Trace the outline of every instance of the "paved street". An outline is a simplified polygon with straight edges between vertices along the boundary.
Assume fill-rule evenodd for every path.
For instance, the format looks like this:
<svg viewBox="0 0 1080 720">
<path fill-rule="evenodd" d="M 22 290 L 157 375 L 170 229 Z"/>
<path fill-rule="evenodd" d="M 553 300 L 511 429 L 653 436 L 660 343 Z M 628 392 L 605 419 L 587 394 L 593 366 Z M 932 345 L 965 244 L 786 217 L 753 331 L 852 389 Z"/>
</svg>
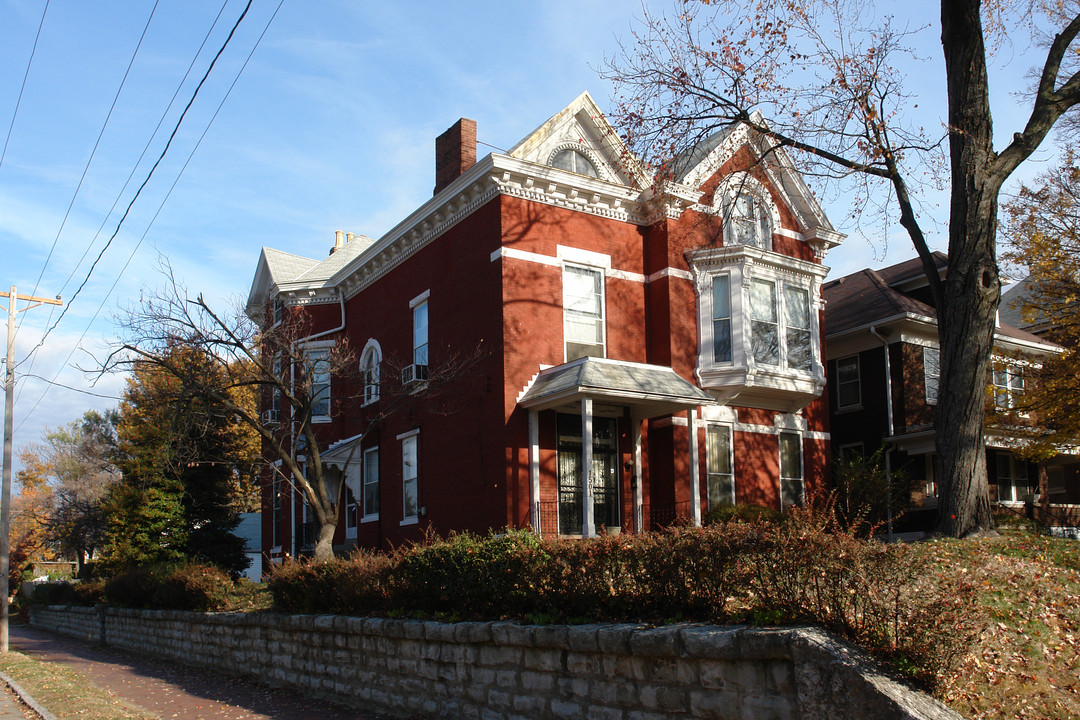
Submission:
<svg viewBox="0 0 1080 720">
<path fill-rule="evenodd" d="M 316 717 L 326 720 L 378 720 L 379 716 L 355 711 L 309 698 L 294 692 L 270 687 L 127 653 L 39 630 L 25 625 L 11 625 L 10 642 L 12 648 L 39 660 L 60 663 L 82 674 L 91 682 L 164 719 L 175 718 L 206 720 L 305 720 Z M 0 702 L 0 720 L 23 719 L 23 715 L 5 715 L 4 706 Z"/>
</svg>

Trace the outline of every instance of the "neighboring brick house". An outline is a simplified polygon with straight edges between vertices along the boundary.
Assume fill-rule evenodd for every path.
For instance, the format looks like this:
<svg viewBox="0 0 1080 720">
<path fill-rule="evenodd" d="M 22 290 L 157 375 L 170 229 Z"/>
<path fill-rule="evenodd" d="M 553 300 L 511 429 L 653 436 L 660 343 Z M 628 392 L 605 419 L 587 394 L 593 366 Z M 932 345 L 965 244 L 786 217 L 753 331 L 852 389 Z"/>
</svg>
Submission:
<svg viewBox="0 0 1080 720">
<path fill-rule="evenodd" d="M 1063 454 L 1045 464 L 1044 484 L 1040 489 L 1040 494 L 1044 494 L 1048 506 L 1044 509 L 1051 522 L 1080 526 L 1080 461 L 1077 448 L 1072 448 L 1070 454 Z M 1044 316 L 1025 317 L 1024 309 L 1030 295 L 1032 279 L 1028 276 L 1002 293 L 999 315 L 1003 323 L 1008 323 L 1048 341 L 1061 343 L 1063 339 L 1055 336 L 1053 322 Z"/>
<path fill-rule="evenodd" d="M 829 452 L 821 331 L 824 254 L 842 241 L 783 152 L 766 148 L 744 125 L 728 128 L 683 160 L 675 181 L 656 189 L 586 92 L 510 150 L 476 159 L 476 123 L 463 119 L 436 140 L 436 194 L 377 241 L 354 235 L 322 262 L 264 248 L 249 297 L 248 313 L 262 321 L 269 306 L 309 313 L 322 345 L 345 338 L 363 353 L 354 374 L 327 378 L 327 408 L 319 426 L 323 462 L 343 473 L 348 489 L 337 544 L 379 547 L 419 538 L 427 526 L 438 532 L 531 526 L 546 535 L 593 535 L 605 529 L 635 532 L 683 517 L 698 522 L 711 506 L 734 501 L 780 508 L 801 501 L 808 486 L 823 477 Z M 264 493 L 264 547 L 270 558 L 302 550 L 303 511 L 291 492 Z M 380 403 L 379 379 L 395 356 L 409 361 L 393 372 L 417 398 L 412 410 L 390 416 L 356 448 L 365 403 Z M 447 358 L 481 347 L 477 364 L 441 387 L 437 400 L 424 401 L 424 378 Z"/>
<path fill-rule="evenodd" d="M 936 316 L 929 285 L 918 258 L 877 270 L 866 269 L 826 283 L 823 294 L 826 302 L 825 338 L 828 361 L 830 424 L 834 452 L 872 453 L 887 443 L 890 448 L 889 467 L 902 470 L 911 481 L 913 507 L 900 521 L 898 529 L 925 530 L 935 526 L 938 490 L 935 475 L 935 448 L 934 411 L 937 403 L 939 356 Z M 985 434 L 991 500 L 1004 509 L 1020 512 L 1039 487 L 1040 465 L 1025 461 L 1012 452 L 1020 441 L 1015 433 L 988 425 Z M 996 354 L 988 384 L 988 408 L 1008 408 L 1024 389 L 1024 365 L 1059 350 L 1058 346 L 1010 325 L 999 323 L 995 331 Z M 944 278 L 948 258 L 943 253 L 934 253 L 938 269 Z"/>
</svg>

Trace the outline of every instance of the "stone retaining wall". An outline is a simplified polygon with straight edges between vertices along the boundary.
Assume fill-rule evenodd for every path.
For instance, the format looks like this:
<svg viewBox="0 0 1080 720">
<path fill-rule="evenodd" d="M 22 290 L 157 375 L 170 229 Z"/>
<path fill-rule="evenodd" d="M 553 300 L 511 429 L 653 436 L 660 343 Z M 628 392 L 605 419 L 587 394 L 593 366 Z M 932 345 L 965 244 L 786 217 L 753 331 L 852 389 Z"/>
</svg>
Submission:
<svg viewBox="0 0 1080 720">
<path fill-rule="evenodd" d="M 617 720 L 658 720 L 675 717 L 787 720 L 847 718 L 955 720 L 960 717 L 924 695 L 909 690 L 879 673 L 864 657 L 816 628 L 757 629 L 698 625 L 651 627 L 636 625 L 529 626 L 510 622 L 447 623 L 355 617 L 141 611 L 101 607 L 94 609 L 52 606 L 33 608 L 30 622 L 38 627 L 153 656 L 293 688 L 348 705 L 392 715 L 499 720 L 584 717 Z"/>
</svg>

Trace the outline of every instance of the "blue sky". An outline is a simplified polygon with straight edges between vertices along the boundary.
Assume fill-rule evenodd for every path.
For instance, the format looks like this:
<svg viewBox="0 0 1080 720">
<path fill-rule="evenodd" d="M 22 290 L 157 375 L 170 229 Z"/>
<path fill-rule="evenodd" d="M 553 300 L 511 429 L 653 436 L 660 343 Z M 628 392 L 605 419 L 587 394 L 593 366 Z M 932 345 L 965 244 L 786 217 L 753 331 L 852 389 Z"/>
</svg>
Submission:
<svg viewBox="0 0 1080 720">
<path fill-rule="evenodd" d="M 222 305 L 246 296 L 262 245 L 320 258 L 328 251 L 337 229 L 378 237 L 432 195 L 435 137 L 463 115 L 478 121 L 479 154 L 510 147 L 587 88 L 604 108 L 610 107 L 611 88 L 594 70 L 628 33 L 641 4 L 621 0 L 550 0 L 542 3 L 285 1 L 271 23 L 279 0 L 256 0 L 197 97 L 171 147 L 78 297 L 71 299 L 158 155 L 196 85 L 246 4 L 229 0 L 186 81 L 179 84 L 222 7 L 222 1 L 161 2 L 148 26 L 153 1 L 50 0 L 21 101 L 19 95 L 46 0 L 0 0 L 0 142 L 15 117 L 0 169 L 0 286 L 50 296 L 62 294 L 68 310 L 36 354 L 28 356 L 58 315 L 45 306 L 22 313 L 17 341 L 16 448 L 40 438 L 44 429 L 70 422 L 88 408 L 112 407 L 123 386 L 122 377 L 93 378 L 84 372 L 122 332 L 114 320 L 118 308 L 137 302 L 143 287 L 162 283 L 155 267 L 164 256 L 193 295 L 202 292 Z M 827 212 L 849 239 L 826 259 L 836 275 L 902 260 L 913 254 L 907 239 L 881 240 L 899 228 L 856 228 L 847 221 L 845 199 L 825 197 Z M 145 27 L 145 36 L 95 152 L 99 134 Z M 936 28 L 926 33 L 927 53 L 940 64 Z M 34 375 L 75 388 L 51 387 Z M 177 102 L 165 113 L 178 86 Z"/>
</svg>

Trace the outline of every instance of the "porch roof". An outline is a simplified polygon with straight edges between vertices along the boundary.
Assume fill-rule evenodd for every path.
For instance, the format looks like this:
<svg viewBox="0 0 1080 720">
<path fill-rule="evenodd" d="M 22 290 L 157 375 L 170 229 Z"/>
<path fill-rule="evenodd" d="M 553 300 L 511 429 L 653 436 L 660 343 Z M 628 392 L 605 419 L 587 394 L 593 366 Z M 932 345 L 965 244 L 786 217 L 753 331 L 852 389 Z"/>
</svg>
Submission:
<svg viewBox="0 0 1080 720">
<path fill-rule="evenodd" d="M 519 406 L 533 410 L 543 410 L 576 403 L 586 396 L 607 403 L 631 407 L 634 415 L 641 418 L 654 417 L 690 408 L 717 403 L 712 396 L 681 377 L 670 367 L 613 360 L 604 358 L 586 357 L 541 371 L 519 399 Z"/>
</svg>

